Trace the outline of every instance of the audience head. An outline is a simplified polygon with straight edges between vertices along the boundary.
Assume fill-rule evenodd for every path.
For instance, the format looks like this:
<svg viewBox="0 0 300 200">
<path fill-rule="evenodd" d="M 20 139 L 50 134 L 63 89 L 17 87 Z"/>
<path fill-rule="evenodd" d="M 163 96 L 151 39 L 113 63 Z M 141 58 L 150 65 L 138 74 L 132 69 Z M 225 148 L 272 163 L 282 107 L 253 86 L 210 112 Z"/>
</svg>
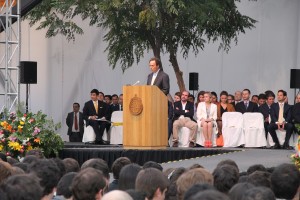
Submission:
<svg viewBox="0 0 300 200">
<path fill-rule="evenodd" d="M 256 187 L 253 184 L 245 182 L 241 183 L 238 183 L 233 186 L 230 190 L 229 192 L 229 196 L 231 200 L 241 200 L 244 194 L 248 189 Z"/>
<path fill-rule="evenodd" d="M 253 103 L 258 104 L 259 96 L 257 95 L 252 95 L 251 99 L 251 103 L 252 101 Z"/>
<path fill-rule="evenodd" d="M 118 186 L 119 184 L 119 189 L 124 191 L 130 189 L 135 189 L 135 186 L 136 178 L 139 172 L 140 171 L 142 170 L 141 166 L 140 166 L 136 164 L 131 164 L 124 166 L 121 170 L 119 176 L 119 181 Z"/>
<path fill-rule="evenodd" d="M 265 90 L 265 95 L 268 96 L 273 96 L 275 99 L 275 95 L 273 91 L 269 90 L 267 90 L 266 92 Z"/>
<path fill-rule="evenodd" d="M 77 174 L 76 172 L 69 172 L 62 177 L 58 183 L 57 188 L 56 194 L 58 195 L 65 196 L 63 197 L 67 199 L 71 198 L 72 194 L 71 187 L 70 187 L 74 178 Z"/>
<path fill-rule="evenodd" d="M 273 92 L 273 94 L 269 93 L 266 95 L 266 102 L 269 106 L 273 104 L 274 102 L 275 96 Z"/>
<path fill-rule="evenodd" d="M 194 103 L 195 99 L 194 95 L 190 94 L 188 97 L 188 101 Z"/>
<path fill-rule="evenodd" d="M 286 91 L 282 90 L 278 90 L 277 97 L 278 102 L 283 103 L 287 97 L 287 95 Z"/>
<path fill-rule="evenodd" d="M 174 169 L 173 169 L 166 174 L 167 177 L 170 181 L 170 185 L 166 193 L 166 199 L 172 200 L 170 199 L 175 199 L 177 200 L 177 186 L 176 182 L 181 175 L 185 172 L 186 172 L 186 169 L 182 167 Z"/>
<path fill-rule="evenodd" d="M 300 94 L 297 94 L 296 98 L 295 99 L 295 103 L 300 103 Z"/>
<path fill-rule="evenodd" d="M 183 102 L 187 102 L 189 94 L 189 92 L 187 91 L 183 91 L 181 94 L 181 101 Z"/>
<path fill-rule="evenodd" d="M 258 104 L 259 106 L 263 105 L 266 101 L 266 95 L 264 93 L 260 93 L 262 94 L 259 94 L 258 99 Z"/>
<path fill-rule="evenodd" d="M 3 183 L 10 175 L 11 177 L 11 168 L 12 168 L 10 164 L 6 162 L 2 161 L 0 161 L 0 183 Z"/>
<path fill-rule="evenodd" d="M 133 198 L 127 193 L 123 191 L 119 190 L 114 190 L 112 191 L 107 193 L 103 196 L 102 200 L 133 200 Z"/>
<path fill-rule="evenodd" d="M 199 103 L 200 102 L 204 102 L 204 95 L 205 91 L 199 91 L 198 95 L 197 96 L 197 102 Z"/>
<path fill-rule="evenodd" d="M 227 103 L 228 93 L 226 91 L 222 91 L 220 94 L 220 102 L 223 103 Z"/>
<path fill-rule="evenodd" d="M 188 168 L 190 169 L 201 168 L 205 168 L 203 166 L 197 163 L 195 164 L 194 164 Z"/>
<path fill-rule="evenodd" d="M 104 100 L 104 93 L 103 92 L 99 92 L 98 96 L 98 100 L 103 102 Z"/>
<path fill-rule="evenodd" d="M 93 158 L 91 159 L 90 159 L 86 161 L 82 164 L 81 169 L 85 169 L 90 167 L 96 169 L 100 170 L 101 171 L 103 175 L 106 179 L 108 181 L 110 177 L 109 174 L 109 168 L 107 164 L 103 159 L 97 158 Z"/>
<path fill-rule="evenodd" d="M 13 175 L 24 174 L 25 174 L 25 171 L 22 169 L 18 167 L 14 166 L 12 166 L 11 171 L 10 169 L 12 177 Z"/>
<path fill-rule="evenodd" d="M 4 153 L 0 152 L 0 161 L 8 162 L 7 161 L 7 157 Z"/>
<path fill-rule="evenodd" d="M 127 193 L 131 196 L 133 200 L 146 200 L 146 193 L 139 191 L 133 190 L 135 189 L 129 189 L 131 190 L 126 190 Z"/>
<path fill-rule="evenodd" d="M 165 198 L 165 194 L 169 185 L 169 181 L 165 175 L 159 170 L 154 168 L 148 168 L 140 171 L 136 179 L 136 190 L 139 191 L 145 192 L 146 194 L 147 199 L 160 200 L 166 199 Z"/>
<path fill-rule="evenodd" d="M 73 200 L 84 200 L 101 199 L 107 186 L 106 179 L 100 171 L 96 169 L 88 167 L 89 168 L 82 169 L 74 178 L 71 187 L 72 192 L 73 196 Z"/>
<path fill-rule="evenodd" d="M 80 171 L 80 167 L 78 161 L 72 158 L 66 158 L 62 160 L 64 161 L 63 162 L 65 166 L 66 173 L 73 172 L 78 172 Z"/>
<path fill-rule="evenodd" d="M 244 89 L 242 92 L 242 97 L 243 101 L 248 101 L 250 97 L 251 93 L 249 89 Z"/>
<path fill-rule="evenodd" d="M 53 160 L 44 159 L 40 159 L 36 162 L 31 163 L 28 168 L 29 173 L 35 175 L 39 178 L 39 182 L 43 189 L 43 196 L 52 196 L 54 192 L 54 188 L 57 186 L 60 176 L 59 168 L 57 166 Z"/>
<path fill-rule="evenodd" d="M 232 159 L 228 159 L 220 161 L 217 165 L 217 167 L 219 167 L 226 164 L 230 165 L 236 168 L 239 173 L 239 170 L 238 166 L 235 161 L 231 160 Z"/>
<path fill-rule="evenodd" d="M 181 99 L 181 93 L 180 92 L 176 92 L 174 96 L 174 102 L 180 101 Z"/>
<path fill-rule="evenodd" d="M 251 183 L 256 186 L 262 186 L 270 188 L 271 186 L 270 175 L 272 175 L 268 172 L 264 171 L 256 171 L 252 173 L 248 176 L 248 182 Z"/>
<path fill-rule="evenodd" d="M 20 162 L 16 159 L 11 157 L 9 157 L 8 156 L 7 161 L 10 165 L 16 164 L 14 163 L 18 163 Z"/>
<path fill-rule="evenodd" d="M 215 104 L 216 103 L 218 102 L 218 97 L 216 92 L 212 91 L 211 94 L 211 102 Z"/>
<path fill-rule="evenodd" d="M 105 102 L 109 105 L 110 105 L 112 100 L 112 96 L 110 95 L 105 95 L 104 98 Z"/>
<path fill-rule="evenodd" d="M 73 112 L 77 112 L 75 113 L 79 112 L 80 108 L 80 104 L 75 102 L 74 104 L 73 102 Z"/>
<path fill-rule="evenodd" d="M 188 171 L 181 175 L 176 182 L 177 186 L 177 193 L 178 199 L 182 200 L 185 193 L 189 188 L 195 184 L 200 184 L 205 183 L 213 185 L 213 181 L 214 182 L 212 174 L 206 170 L 202 168 L 197 168 Z"/>
<path fill-rule="evenodd" d="M 195 195 L 199 192 L 201 192 L 207 190 L 215 190 L 214 186 L 210 185 L 212 184 L 202 183 L 204 184 L 196 184 L 192 186 L 185 192 L 183 200 L 185 200 L 189 199 Z"/>
<path fill-rule="evenodd" d="M 53 160 L 55 164 L 56 164 L 59 169 L 59 174 L 60 178 L 66 173 L 66 169 L 64 164 L 62 160 L 58 158 L 54 158 L 50 159 Z"/>
<path fill-rule="evenodd" d="M 242 92 L 240 91 L 236 91 L 234 96 L 234 100 L 238 102 L 242 100 Z"/>
<path fill-rule="evenodd" d="M 94 101 L 98 100 L 99 91 L 96 89 L 92 89 L 90 93 L 92 101 L 93 100 Z"/>
<path fill-rule="evenodd" d="M 264 187 L 254 187 L 245 191 L 245 192 L 241 200 L 274 200 L 276 199 L 274 195 L 274 194 L 270 188 Z"/>
<path fill-rule="evenodd" d="M 27 172 L 28 166 L 28 164 L 20 162 L 18 163 L 13 164 L 14 167 L 17 167 L 21 169 L 25 172 Z"/>
<path fill-rule="evenodd" d="M 219 191 L 224 193 L 228 193 L 231 188 L 237 183 L 239 179 L 239 175 L 238 170 L 234 166 L 226 164 L 223 165 L 218 167 L 213 171 L 214 185 Z"/>
<path fill-rule="evenodd" d="M 113 94 L 112 97 L 112 104 L 116 105 L 117 104 L 118 104 L 119 99 L 117 94 Z"/>
<path fill-rule="evenodd" d="M 200 200 L 198 199 L 205 200 L 230 200 L 228 196 L 223 193 L 220 192 L 216 190 L 207 190 L 200 192 L 195 195 L 192 197 L 186 200 Z"/>
<path fill-rule="evenodd" d="M 254 172 L 257 171 L 261 171 L 266 172 L 267 171 L 265 167 L 263 165 L 259 164 L 257 164 L 250 166 L 247 170 L 247 174 L 249 175 Z"/>
<path fill-rule="evenodd" d="M 143 169 L 150 168 L 155 168 L 161 171 L 163 171 L 163 169 L 161 165 L 156 162 L 152 161 L 150 161 L 146 162 L 143 166 Z"/>
<path fill-rule="evenodd" d="M 296 194 L 299 187 L 300 179 L 300 175 L 299 171 L 295 165 L 291 164 L 282 164 L 276 167 L 271 175 L 271 187 L 276 197 L 276 198 L 289 199 L 293 199 Z"/>
<path fill-rule="evenodd" d="M 123 105 L 123 94 L 120 94 L 119 97 L 119 104 L 122 105 Z"/>
<path fill-rule="evenodd" d="M 26 155 L 24 159 L 28 157 L 29 156 L 34 156 L 38 158 L 39 159 L 45 158 L 44 157 L 44 156 L 41 150 L 42 149 L 31 149 L 33 150 L 28 150 L 30 151 L 26 152 Z M 24 163 L 24 160 L 23 161 Z"/>
<path fill-rule="evenodd" d="M 127 165 L 132 163 L 131 162 L 127 157 L 120 157 L 114 161 L 112 165 L 112 171 L 114 179 L 119 179 L 119 175 L 122 168 Z"/>
<path fill-rule="evenodd" d="M 21 174 L 19 175 L 15 175 L 10 177 L 6 180 L 4 184 L 1 185 L 1 188 L 6 197 L 7 200 L 41 200 L 44 195 L 43 194 L 43 190 L 39 183 L 37 178 L 35 176 L 26 174 Z"/>
<path fill-rule="evenodd" d="M 149 62 L 149 66 L 151 70 L 154 74 L 156 72 L 160 69 L 161 63 L 161 62 L 158 58 L 154 57 L 152 58 L 151 58 Z"/>
<path fill-rule="evenodd" d="M 234 103 L 234 95 L 230 94 L 228 94 L 227 101 L 227 102 L 231 104 L 232 103 Z"/>
<path fill-rule="evenodd" d="M 204 102 L 209 103 L 213 102 L 212 101 L 212 94 L 208 91 L 207 90 L 204 94 Z"/>
</svg>

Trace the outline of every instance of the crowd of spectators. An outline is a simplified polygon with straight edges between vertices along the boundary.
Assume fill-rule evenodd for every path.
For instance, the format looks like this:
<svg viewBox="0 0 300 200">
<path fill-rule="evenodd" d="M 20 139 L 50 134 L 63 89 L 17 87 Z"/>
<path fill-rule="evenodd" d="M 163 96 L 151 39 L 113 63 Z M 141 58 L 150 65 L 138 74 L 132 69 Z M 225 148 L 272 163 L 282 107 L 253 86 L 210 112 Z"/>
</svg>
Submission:
<svg viewBox="0 0 300 200">
<path fill-rule="evenodd" d="M 116 159 L 110 169 L 105 161 L 99 158 L 95 158 L 85 161 L 80 168 L 76 160 L 69 158 L 62 160 L 56 158 L 48 159 L 42 157 L 37 154 L 32 154 L 26 156 L 21 162 L 11 159 L 4 160 L 5 155 L 0 162 L 0 200 L 7 200 L 91 200 L 180 200 L 254 200 L 299 199 L 299 193 L 300 173 L 294 164 L 282 164 L 273 168 L 266 168 L 262 165 L 258 164 L 250 166 L 246 172 L 240 172 L 239 168 L 235 162 L 231 160 L 224 160 L 218 163 L 215 169 L 205 169 L 199 164 L 195 164 L 188 168 L 182 168 L 184 167 L 163 169 L 161 165 L 153 161 L 147 162 L 142 166 L 131 162 L 127 157 L 121 157 Z M 112 172 L 113 178 L 110 177 L 110 171 Z"/>
</svg>

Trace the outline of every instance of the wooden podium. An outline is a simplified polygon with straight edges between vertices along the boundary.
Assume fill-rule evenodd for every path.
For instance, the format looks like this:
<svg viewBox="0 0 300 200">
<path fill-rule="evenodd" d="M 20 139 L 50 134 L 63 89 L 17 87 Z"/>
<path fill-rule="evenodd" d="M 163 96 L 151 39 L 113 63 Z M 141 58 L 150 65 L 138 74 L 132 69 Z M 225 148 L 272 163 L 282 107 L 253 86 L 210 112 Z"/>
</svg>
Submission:
<svg viewBox="0 0 300 200">
<path fill-rule="evenodd" d="M 167 144 L 168 128 L 168 105 L 167 98 L 163 92 L 156 86 L 150 86 L 123 86 L 123 145 L 125 149 L 162 149 L 166 148 Z"/>
</svg>

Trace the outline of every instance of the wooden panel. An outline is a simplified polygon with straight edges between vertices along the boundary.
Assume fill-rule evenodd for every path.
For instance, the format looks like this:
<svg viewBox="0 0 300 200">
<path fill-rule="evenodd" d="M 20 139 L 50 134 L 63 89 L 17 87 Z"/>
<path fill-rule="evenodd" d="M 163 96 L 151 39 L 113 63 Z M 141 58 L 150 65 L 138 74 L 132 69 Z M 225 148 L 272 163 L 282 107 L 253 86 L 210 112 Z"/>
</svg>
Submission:
<svg viewBox="0 0 300 200">
<path fill-rule="evenodd" d="M 168 108 L 167 97 L 160 91 L 158 87 L 154 86 L 123 86 L 123 93 L 124 96 L 123 101 L 123 144 L 124 148 L 137 149 L 153 149 L 166 148 L 167 143 L 168 127 L 168 118 L 167 114 Z M 136 96 L 142 99 L 143 109 L 142 114 L 135 116 L 130 113 L 129 106 L 131 99 Z"/>
</svg>

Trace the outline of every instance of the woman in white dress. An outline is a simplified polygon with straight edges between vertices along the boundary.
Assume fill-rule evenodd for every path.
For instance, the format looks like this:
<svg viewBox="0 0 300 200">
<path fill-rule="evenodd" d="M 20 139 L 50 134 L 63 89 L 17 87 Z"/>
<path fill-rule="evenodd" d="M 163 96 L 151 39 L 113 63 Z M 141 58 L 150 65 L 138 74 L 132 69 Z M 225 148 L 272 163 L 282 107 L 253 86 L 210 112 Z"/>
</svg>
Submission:
<svg viewBox="0 0 300 200">
<path fill-rule="evenodd" d="M 210 92 L 205 92 L 204 95 L 204 102 L 200 102 L 197 108 L 197 118 L 203 130 L 203 134 L 205 139 L 204 147 L 212 147 L 212 141 L 213 127 L 216 122 L 217 116 L 217 105 L 211 103 L 211 98 L 212 96 Z"/>
</svg>

